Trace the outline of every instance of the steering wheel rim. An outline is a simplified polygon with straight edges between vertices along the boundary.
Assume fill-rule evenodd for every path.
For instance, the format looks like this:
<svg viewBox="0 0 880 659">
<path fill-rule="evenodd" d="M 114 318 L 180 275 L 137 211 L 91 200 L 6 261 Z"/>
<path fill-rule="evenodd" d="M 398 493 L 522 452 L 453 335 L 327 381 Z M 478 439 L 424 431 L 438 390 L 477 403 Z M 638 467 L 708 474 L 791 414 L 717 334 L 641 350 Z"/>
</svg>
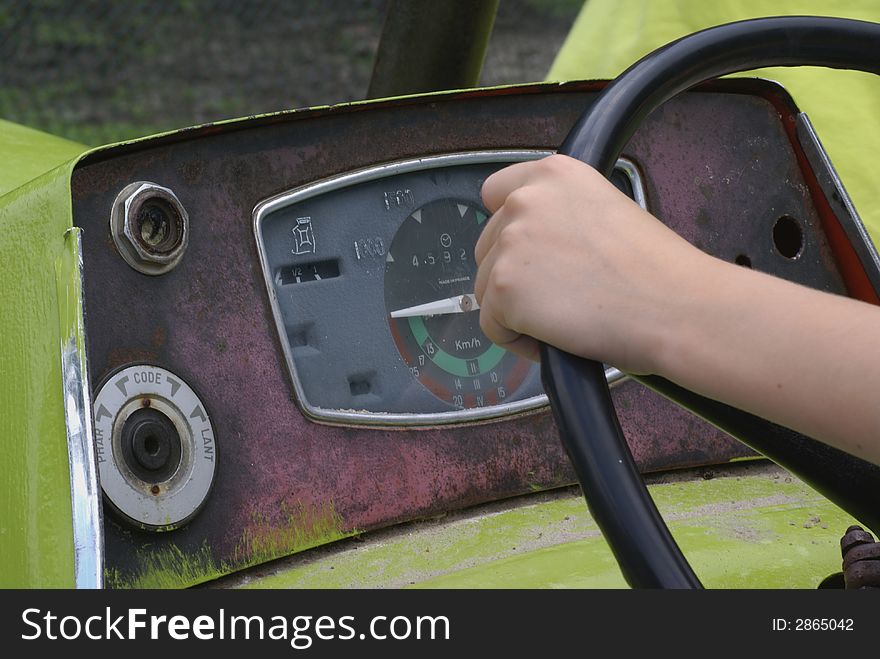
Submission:
<svg viewBox="0 0 880 659">
<path fill-rule="evenodd" d="M 812 17 L 779 17 L 736 22 L 695 33 L 663 47 L 640 60 L 607 86 L 595 103 L 579 119 L 558 152 L 579 159 L 609 177 L 624 146 L 647 115 L 673 96 L 706 80 L 736 72 L 771 66 L 822 66 L 880 74 L 880 64 L 875 55 L 880 39 L 880 25 L 847 19 Z M 658 512 L 639 473 L 620 426 L 604 375 L 604 367 L 596 361 L 581 358 L 547 345 L 541 345 L 542 378 L 564 444 L 574 466 L 592 514 L 612 550 L 629 585 L 638 588 L 701 588 L 699 581 Z"/>
</svg>

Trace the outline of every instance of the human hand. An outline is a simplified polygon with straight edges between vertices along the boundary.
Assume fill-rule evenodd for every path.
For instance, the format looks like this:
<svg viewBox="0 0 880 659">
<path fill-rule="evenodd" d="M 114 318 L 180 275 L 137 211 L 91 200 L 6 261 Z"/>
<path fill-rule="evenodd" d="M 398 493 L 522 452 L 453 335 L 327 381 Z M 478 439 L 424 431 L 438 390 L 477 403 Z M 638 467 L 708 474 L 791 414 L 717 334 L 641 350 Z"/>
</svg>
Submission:
<svg viewBox="0 0 880 659">
<path fill-rule="evenodd" d="M 605 362 L 632 373 L 654 373 L 668 336 L 687 314 L 686 301 L 694 286 L 703 286 L 714 259 L 699 251 L 637 205 L 592 168 L 568 156 L 556 155 L 540 160 L 516 164 L 489 176 L 482 188 L 483 202 L 493 215 L 476 245 L 475 254 L 479 268 L 474 291 L 481 308 L 481 328 L 494 343 L 537 361 L 539 340 L 571 353 Z"/>
<path fill-rule="evenodd" d="M 521 355 L 538 359 L 538 340 L 636 374 L 656 373 L 690 390 L 811 436 L 880 465 L 880 422 L 876 410 L 876 391 L 880 390 L 880 354 L 875 349 L 880 323 L 880 307 L 815 290 L 711 257 L 691 245 L 622 194 L 591 167 L 565 156 L 552 156 L 542 160 L 516 164 L 489 177 L 483 185 L 483 201 L 493 215 L 476 245 L 477 276 L 474 291 L 481 308 L 481 327 L 490 340 Z M 851 364 L 859 364 L 859 378 L 846 377 Z"/>
</svg>

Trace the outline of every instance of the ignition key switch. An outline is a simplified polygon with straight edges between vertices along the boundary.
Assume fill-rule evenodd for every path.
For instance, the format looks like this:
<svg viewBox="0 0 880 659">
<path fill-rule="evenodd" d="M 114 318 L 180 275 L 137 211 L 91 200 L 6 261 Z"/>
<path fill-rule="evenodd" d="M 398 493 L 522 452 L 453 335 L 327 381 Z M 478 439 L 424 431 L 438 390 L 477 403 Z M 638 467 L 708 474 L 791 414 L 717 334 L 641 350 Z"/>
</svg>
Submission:
<svg viewBox="0 0 880 659">
<path fill-rule="evenodd" d="M 106 500 L 123 520 L 143 529 L 157 531 L 178 528 L 193 518 L 207 501 L 216 471 L 217 451 L 213 428 L 206 407 L 184 380 L 168 370 L 145 364 L 126 367 L 114 374 L 101 386 L 94 403 L 96 450 L 101 484 Z"/>
</svg>

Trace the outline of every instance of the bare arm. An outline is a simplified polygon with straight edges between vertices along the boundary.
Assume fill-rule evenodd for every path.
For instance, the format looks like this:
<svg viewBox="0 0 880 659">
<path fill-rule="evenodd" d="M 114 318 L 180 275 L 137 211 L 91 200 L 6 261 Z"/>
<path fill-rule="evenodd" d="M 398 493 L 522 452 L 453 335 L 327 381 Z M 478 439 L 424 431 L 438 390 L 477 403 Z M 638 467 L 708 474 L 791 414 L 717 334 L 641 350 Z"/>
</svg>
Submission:
<svg viewBox="0 0 880 659">
<path fill-rule="evenodd" d="M 589 167 L 562 155 L 515 165 L 489 177 L 483 188 L 484 201 L 493 215 L 475 249 L 479 268 L 475 292 L 481 307 L 481 324 L 489 339 L 536 360 L 538 339 L 579 355 L 604 361 L 629 372 L 658 374 L 701 394 L 730 404 L 880 464 L 880 308 L 811 289 L 715 259 L 696 249 L 624 196 Z"/>
</svg>

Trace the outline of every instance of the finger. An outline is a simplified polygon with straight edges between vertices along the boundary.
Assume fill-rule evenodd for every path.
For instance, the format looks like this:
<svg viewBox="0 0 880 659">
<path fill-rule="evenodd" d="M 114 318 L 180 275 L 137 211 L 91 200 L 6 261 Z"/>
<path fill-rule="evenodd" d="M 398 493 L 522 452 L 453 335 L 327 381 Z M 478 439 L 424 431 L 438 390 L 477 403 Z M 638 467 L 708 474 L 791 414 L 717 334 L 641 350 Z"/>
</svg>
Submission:
<svg viewBox="0 0 880 659">
<path fill-rule="evenodd" d="M 482 263 L 495 244 L 498 234 L 506 222 L 504 209 L 502 208 L 492 215 L 480 235 L 474 249 L 474 255 L 477 266 L 480 267 Z"/>
<path fill-rule="evenodd" d="M 488 283 L 490 274 L 498 256 L 498 251 L 493 243 L 488 252 L 483 258 L 478 260 L 479 264 L 474 283 L 474 292 L 477 303 L 482 306 L 482 302 Z"/>
<path fill-rule="evenodd" d="M 493 343 L 506 350 L 533 361 L 539 361 L 540 355 L 539 342 L 533 338 L 511 330 L 495 318 L 492 306 L 489 305 L 480 309 L 480 325 L 484 333 Z"/>
<path fill-rule="evenodd" d="M 540 160 L 517 163 L 495 172 L 484 181 L 481 192 L 484 205 L 491 213 L 495 213 L 503 204 L 509 194 L 514 190 L 524 185 L 531 180 L 540 164 Z"/>
<path fill-rule="evenodd" d="M 480 313 L 480 326 L 484 334 L 494 343 L 502 347 L 508 344 L 515 342 L 521 335 L 520 333 L 510 329 L 498 318 L 496 310 L 492 305 L 490 300 L 484 298 L 485 306 L 481 306 Z"/>
</svg>

